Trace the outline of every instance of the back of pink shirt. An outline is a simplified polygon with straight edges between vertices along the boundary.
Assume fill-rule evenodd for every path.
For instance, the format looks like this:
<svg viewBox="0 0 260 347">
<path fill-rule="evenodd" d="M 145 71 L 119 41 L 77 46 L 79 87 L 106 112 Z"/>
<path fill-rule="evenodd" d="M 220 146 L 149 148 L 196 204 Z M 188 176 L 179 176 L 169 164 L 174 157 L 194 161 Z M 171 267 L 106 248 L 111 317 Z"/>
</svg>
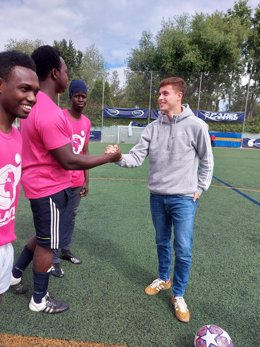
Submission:
<svg viewBox="0 0 260 347">
<path fill-rule="evenodd" d="M 85 144 L 88 144 L 90 136 L 91 123 L 89 119 L 85 115 L 81 115 L 80 119 L 75 118 L 70 115 L 68 110 L 64 109 L 63 111 L 66 117 L 70 123 L 72 127 L 73 133 L 72 137 L 73 141 L 72 143 L 73 145 L 73 150 L 75 154 L 83 154 L 83 148 Z M 84 183 L 84 171 L 80 170 L 75 170 L 71 171 L 71 187 L 79 187 L 83 185 Z"/>
<path fill-rule="evenodd" d="M 22 140 L 19 132 L 14 126 L 9 134 L 7 134 L 0 131 L 0 246 L 11 242 L 16 239 L 15 232 L 15 218 L 20 190 L 21 164 Z"/>
<path fill-rule="evenodd" d="M 37 102 L 30 113 L 27 119 L 21 121 L 21 132 L 23 140 L 23 150 L 22 155 L 23 161 L 22 170 L 22 184 L 25 192 L 25 196 L 30 199 L 39 198 L 52 195 L 66 188 L 70 187 L 70 171 L 64 169 L 52 155 L 50 151 L 70 143 L 72 138 L 72 129 L 62 111 L 53 101 L 48 95 L 40 91 L 37 95 Z"/>
</svg>

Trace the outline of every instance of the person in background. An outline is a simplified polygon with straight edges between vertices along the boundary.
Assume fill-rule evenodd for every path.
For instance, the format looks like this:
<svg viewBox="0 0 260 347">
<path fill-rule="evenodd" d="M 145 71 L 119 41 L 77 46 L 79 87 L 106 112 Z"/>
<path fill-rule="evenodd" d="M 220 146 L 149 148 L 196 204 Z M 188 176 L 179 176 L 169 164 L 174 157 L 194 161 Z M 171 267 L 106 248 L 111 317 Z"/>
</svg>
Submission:
<svg viewBox="0 0 260 347">
<path fill-rule="evenodd" d="M 215 143 L 216 137 L 213 133 L 210 134 L 211 146 L 214 147 L 215 147 Z"/>
<path fill-rule="evenodd" d="M 0 303 L 2 300 L 3 293 L 8 290 L 11 282 L 11 278 L 14 255 L 12 243 L 16 239 L 15 230 L 15 220 L 20 190 L 20 185 L 22 158 L 22 139 L 19 130 L 13 124 L 16 118 L 26 119 L 36 101 L 36 95 L 39 89 L 39 83 L 34 62 L 28 55 L 15 51 L 0 52 Z"/>
<path fill-rule="evenodd" d="M 149 170 L 148 187 L 150 191 L 150 206 L 156 237 L 156 242 L 159 266 L 159 277 L 145 288 L 145 294 L 150 295 L 155 295 L 164 290 L 172 288 L 172 301 L 177 319 L 183 322 L 190 322 L 190 313 L 184 298 L 192 263 L 192 252 L 194 223 L 198 202 L 202 192 L 207 190 L 211 182 L 213 171 L 213 158 L 207 124 L 193 114 L 189 107 L 181 104 L 186 91 L 186 83 L 181 77 L 170 77 L 161 81 L 159 91 L 158 102 L 160 111 L 158 119 L 147 125 L 142 134 L 138 143 L 130 150 L 129 154 L 123 154 L 120 160 L 117 164 L 123 167 L 136 167 L 141 165 L 149 155 Z M 172 258 L 172 228 L 174 232 L 173 248 L 175 255 L 175 261 L 173 275 L 173 287 L 171 282 Z M 118 145 L 109 145 L 105 151 L 113 154 L 113 150 L 118 151 Z"/>
<path fill-rule="evenodd" d="M 73 132 L 72 138 L 73 142 L 73 150 L 75 154 L 87 155 L 89 154 L 88 145 L 90 135 L 91 123 L 89 119 L 82 113 L 87 103 L 87 86 L 85 82 L 81 80 L 72 80 L 69 86 L 70 108 L 62 110 L 72 126 Z M 73 254 L 71 250 L 72 235 L 74 231 L 76 214 L 80 203 L 81 198 L 87 196 L 89 189 L 89 171 L 87 170 L 82 171 L 76 170 L 71 171 L 72 203 L 72 218 L 71 225 L 67 226 L 70 228 L 70 236 L 68 244 L 61 249 L 54 251 L 53 266 L 51 273 L 57 277 L 64 277 L 64 271 L 60 266 L 60 260 L 63 259 L 69 261 L 74 264 L 81 264 L 81 259 Z"/>
<path fill-rule="evenodd" d="M 58 94 L 65 91 L 68 80 L 67 67 L 59 52 L 47 44 L 36 49 L 32 54 L 40 84 L 40 90 L 37 95 L 37 103 L 32 109 L 28 117 L 28 122 L 21 122 L 21 132 L 23 140 L 23 164 L 22 183 L 25 195 L 30 201 L 36 235 L 30 239 L 15 263 L 12 272 L 11 289 L 17 294 L 22 294 L 26 292 L 22 279 L 22 273 L 33 260 L 33 273 L 34 291 L 28 306 L 31 311 L 52 314 L 65 311 L 70 307 L 67 303 L 49 295 L 48 290 L 49 278 L 53 261 L 53 251 L 67 245 L 69 241 L 69 229 L 65 227 L 71 223 L 72 215 L 71 170 L 86 170 L 106 163 L 118 161 L 122 153 L 105 154 L 98 156 L 78 155 L 73 152 L 72 141 L 72 129 L 61 109 L 56 105 L 55 100 Z"/>
</svg>

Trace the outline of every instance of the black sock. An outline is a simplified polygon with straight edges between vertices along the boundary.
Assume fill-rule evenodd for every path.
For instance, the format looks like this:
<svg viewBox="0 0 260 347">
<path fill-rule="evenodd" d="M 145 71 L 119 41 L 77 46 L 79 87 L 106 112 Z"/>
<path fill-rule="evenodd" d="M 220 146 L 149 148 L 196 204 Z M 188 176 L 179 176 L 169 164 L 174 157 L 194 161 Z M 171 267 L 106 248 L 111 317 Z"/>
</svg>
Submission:
<svg viewBox="0 0 260 347">
<path fill-rule="evenodd" d="M 26 245 L 23 250 L 17 260 L 14 266 L 13 267 L 12 273 L 15 278 L 21 278 L 24 271 L 30 263 L 32 261 L 34 252 L 32 252 Z"/>
<path fill-rule="evenodd" d="M 46 294 L 47 293 L 49 280 L 50 272 L 37 272 L 33 270 L 34 287 L 34 291 L 33 296 L 35 303 L 41 303 L 42 299 Z"/>
</svg>

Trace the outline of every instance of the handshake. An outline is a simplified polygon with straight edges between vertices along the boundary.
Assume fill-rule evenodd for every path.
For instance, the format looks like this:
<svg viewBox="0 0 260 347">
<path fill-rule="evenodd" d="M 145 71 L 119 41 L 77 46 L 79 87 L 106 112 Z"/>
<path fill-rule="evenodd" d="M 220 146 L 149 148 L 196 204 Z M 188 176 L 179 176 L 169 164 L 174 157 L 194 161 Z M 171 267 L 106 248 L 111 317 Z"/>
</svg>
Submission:
<svg viewBox="0 0 260 347">
<path fill-rule="evenodd" d="M 105 149 L 104 154 L 110 156 L 110 161 L 112 162 L 116 162 L 121 160 L 122 159 L 122 155 L 121 151 L 118 146 L 119 145 L 116 144 L 112 145 L 108 145 Z"/>
</svg>

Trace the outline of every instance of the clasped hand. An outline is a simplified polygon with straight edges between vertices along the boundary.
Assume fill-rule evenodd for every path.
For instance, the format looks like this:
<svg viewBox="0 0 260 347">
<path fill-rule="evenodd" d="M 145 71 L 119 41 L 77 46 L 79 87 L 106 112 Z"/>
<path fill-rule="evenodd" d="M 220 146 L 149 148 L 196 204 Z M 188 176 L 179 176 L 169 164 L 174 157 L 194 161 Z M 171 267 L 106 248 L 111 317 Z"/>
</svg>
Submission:
<svg viewBox="0 0 260 347">
<path fill-rule="evenodd" d="M 110 155 L 111 157 L 111 161 L 114 162 L 120 161 L 122 159 L 122 155 L 121 151 L 118 146 L 119 145 L 116 144 L 112 145 L 108 145 L 105 149 L 104 154 Z"/>
</svg>

